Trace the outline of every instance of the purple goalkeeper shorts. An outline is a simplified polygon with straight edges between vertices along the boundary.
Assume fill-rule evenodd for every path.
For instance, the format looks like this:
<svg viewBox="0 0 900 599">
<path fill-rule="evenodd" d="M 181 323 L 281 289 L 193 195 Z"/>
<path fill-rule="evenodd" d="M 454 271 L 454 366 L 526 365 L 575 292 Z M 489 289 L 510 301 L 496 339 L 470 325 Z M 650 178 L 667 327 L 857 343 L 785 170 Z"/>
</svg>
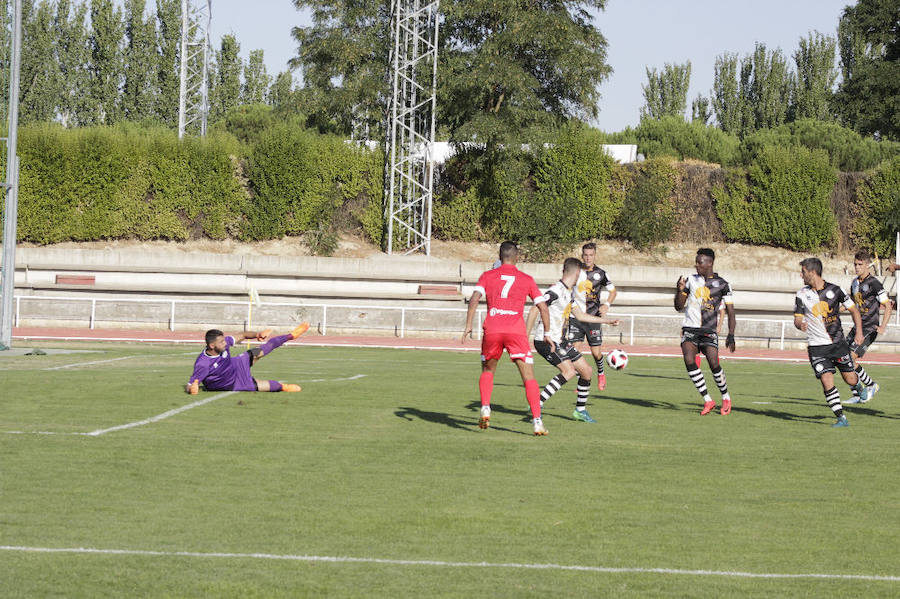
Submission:
<svg viewBox="0 0 900 599">
<path fill-rule="evenodd" d="M 250 372 L 250 365 L 251 353 L 247 351 L 233 358 L 234 374 L 234 382 L 231 391 L 257 391 L 258 389 L 255 381 Z"/>
</svg>

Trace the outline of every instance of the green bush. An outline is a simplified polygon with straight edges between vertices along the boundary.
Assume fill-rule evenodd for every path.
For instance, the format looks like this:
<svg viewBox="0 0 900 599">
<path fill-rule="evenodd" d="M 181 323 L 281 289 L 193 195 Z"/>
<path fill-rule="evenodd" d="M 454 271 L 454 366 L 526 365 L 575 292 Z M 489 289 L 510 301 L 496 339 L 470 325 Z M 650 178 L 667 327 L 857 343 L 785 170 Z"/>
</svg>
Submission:
<svg viewBox="0 0 900 599">
<path fill-rule="evenodd" d="M 18 153 L 20 160 L 18 239 L 45 244 L 70 240 L 77 241 L 124 238 L 184 240 L 193 237 L 223 238 L 235 232 L 246 200 L 233 173 L 231 153 L 239 148 L 233 137 L 223 136 L 179 141 L 175 133 L 161 128 L 146 128 L 125 124 L 112 127 L 92 127 L 68 130 L 53 124 L 38 124 L 20 129 Z"/>
<path fill-rule="evenodd" d="M 737 137 L 724 132 L 716 127 L 704 124 L 698 121 L 688 122 L 677 116 L 669 116 L 659 119 L 643 119 L 634 132 L 634 138 L 640 152 L 648 158 L 667 156 L 681 160 L 692 159 L 724 165 L 734 165 L 740 157 L 739 148 L 740 143 Z M 624 141 L 616 143 L 630 143 Z M 624 139 L 629 137 L 623 134 Z"/>
<path fill-rule="evenodd" d="M 381 197 L 382 154 L 347 144 L 338 137 L 321 135 L 293 124 L 278 124 L 264 131 L 251 151 L 248 172 L 249 180 L 254 196 L 242 235 L 246 239 L 260 240 L 305 233 L 314 230 L 333 228 L 333 222 L 346 203 L 353 204 L 352 216 L 370 239 L 380 244 L 382 236 Z"/>
<path fill-rule="evenodd" d="M 854 224 L 853 234 L 859 244 L 872 250 L 883 256 L 890 256 L 895 250 L 895 235 L 900 229 L 900 155 L 882 164 L 869 179 L 861 181 L 858 187 L 858 193 L 861 215 Z"/>
<path fill-rule="evenodd" d="M 815 250 L 836 240 L 836 221 L 831 209 L 830 198 L 836 179 L 836 174 L 823 150 L 811 151 L 802 146 L 784 147 L 767 146 L 761 150 L 746 172 L 736 171 L 730 173 L 725 184 L 715 186 L 712 192 L 723 231 L 728 240 L 786 247 L 797 251 Z"/>
<path fill-rule="evenodd" d="M 622 182 L 627 187 L 624 198 L 624 203 L 618 222 L 619 231 L 638 249 L 645 249 L 668 240 L 674 229 L 676 214 L 676 200 L 674 194 L 679 178 L 678 170 L 669 158 L 660 158 L 645 161 L 636 165 L 630 179 Z"/>
<path fill-rule="evenodd" d="M 827 153 L 832 166 L 842 171 L 861 171 L 873 168 L 884 160 L 900 155 L 900 143 L 885 140 L 877 141 L 871 138 L 864 138 L 854 131 L 836 124 L 812 119 L 803 119 L 774 128 L 758 130 L 745 138 L 741 148 L 744 162 L 750 164 L 766 146 L 779 146 L 783 147 L 802 146 L 811 149 L 821 149 Z"/>
<path fill-rule="evenodd" d="M 481 239 L 481 223 L 483 216 L 483 200 L 479 197 L 477 188 L 472 187 L 461 193 L 446 192 L 443 196 L 435 201 L 433 208 L 433 234 L 440 239 L 460 241 L 466 242 Z"/>
</svg>

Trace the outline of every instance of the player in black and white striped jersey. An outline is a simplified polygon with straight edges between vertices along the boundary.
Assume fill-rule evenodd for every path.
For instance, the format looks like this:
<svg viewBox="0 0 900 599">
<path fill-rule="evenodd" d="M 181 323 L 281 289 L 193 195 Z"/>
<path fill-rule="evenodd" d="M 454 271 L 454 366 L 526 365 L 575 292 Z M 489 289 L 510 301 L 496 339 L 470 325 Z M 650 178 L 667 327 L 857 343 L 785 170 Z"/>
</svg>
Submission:
<svg viewBox="0 0 900 599">
<path fill-rule="evenodd" d="M 815 375 L 821 381 L 827 404 L 839 420 L 832 426 L 839 427 L 849 426 L 840 401 L 840 394 L 834 384 L 834 375 L 836 370 L 840 371 L 845 383 L 855 388 L 864 402 L 868 397 L 868 390 L 860 381 L 855 371 L 854 361 L 840 323 L 840 305 L 844 306 L 852 315 L 855 330 L 854 343 L 858 345 L 863 343 L 862 324 L 859 311 L 853 301 L 839 286 L 825 281 L 822 277 L 822 262 L 817 258 L 812 257 L 801 260 L 801 275 L 806 286 L 797 292 L 795 301 L 794 324 L 796 328 L 807 333 L 809 360 Z"/>
<path fill-rule="evenodd" d="M 708 392 L 701 369 L 696 363 L 697 353 L 703 351 L 722 397 L 721 415 L 728 415 L 731 410 L 731 400 L 724 372 L 719 362 L 717 326 L 719 304 L 724 302 L 729 330 L 725 345 L 733 353 L 735 349 L 735 334 L 736 320 L 733 305 L 733 298 L 730 284 L 713 272 L 715 253 L 711 248 L 699 248 L 695 261 L 696 274 L 679 278 L 676 287 L 674 308 L 685 313 L 682 329 L 681 348 L 689 377 L 703 398 L 704 404 L 700 415 L 706 415 L 717 406 Z"/>
<path fill-rule="evenodd" d="M 870 273 L 873 256 L 862 249 L 854 256 L 854 268 L 857 275 L 852 281 L 850 287 L 850 295 L 859 310 L 862 323 L 863 343 L 857 346 L 852 340 L 855 336 L 855 327 L 849 333 L 849 347 L 856 363 L 856 372 L 862 382 L 868 389 L 868 400 L 881 388 L 871 378 L 858 361 L 865 353 L 878 336 L 884 334 L 892 312 L 892 305 L 887 293 L 880 281 Z M 864 403 L 854 387 L 853 396 L 847 404 Z M 883 306 L 884 312 L 879 325 L 879 313 Z"/>
<path fill-rule="evenodd" d="M 536 351 L 548 362 L 558 368 L 560 372 L 546 385 L 541 393 L 541 401 L 542 405 L 569 380 L 578 374 L 576 407 L 572 417 L 582 422 L 595 422 L 586 409 L 593 372 L 589 364 L 567 338 L 567 331 L 570 315 L 584 322 L 618 325 L 620 320 L 586 314 L 573 299 L 573 287 L 578 279 L 583 264 L 576 258 L 567 258 L 563 264 L 562 278 L 553 285 L 543 294 L 550 316 L 550 336 L 556 347 L 544 340 L 545 331 L 542 323 L 538 323 L 533 342 Z M 537 318 L 537 309 L 532 307 L 526 321 L 526 330 L 530 331 Z"/>
</svg>

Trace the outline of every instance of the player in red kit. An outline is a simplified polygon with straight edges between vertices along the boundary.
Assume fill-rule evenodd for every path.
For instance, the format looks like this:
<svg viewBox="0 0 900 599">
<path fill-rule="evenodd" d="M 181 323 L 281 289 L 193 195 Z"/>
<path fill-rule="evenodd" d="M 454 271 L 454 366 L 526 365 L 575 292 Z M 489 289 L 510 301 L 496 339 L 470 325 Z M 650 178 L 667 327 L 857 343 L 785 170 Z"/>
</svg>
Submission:
<svg viewBox="0 0 900 599">
<path fill-rule="evenodd" d="M 479 381 L 479 388 L 481 401 L 480 428 L 488 428 L 491 414 L 490 405 L 494 373 L 505 348 L 511 360 L 517 365 L 525 387 L 527 400 L 533 415 L 534 435 L 546 435 L 547 431 L 542 424 L 540 406 L 540 390 L 533 371 L 533 359 L 523 317 L 525 300 L 530 297 L 539 310 L 545 331 L 550 331 L 550 318 L 543 296 L 532 277 L 517 269 L 518 249 L 515 243 L 507 241 L 501 244 L 499 255 L 502 263 L 499 267 L 486 271 L 480 276 L 469 302 L 466 324 L 462 340 L 471 335 L 474 316 L 481 297 L 485 298 L 487 305 L 487 315 L 484 321 L 481 353 L 482 371 Z M 545 336 L 545 341 L 554 346 L 550 333 Z"/>
</svg>

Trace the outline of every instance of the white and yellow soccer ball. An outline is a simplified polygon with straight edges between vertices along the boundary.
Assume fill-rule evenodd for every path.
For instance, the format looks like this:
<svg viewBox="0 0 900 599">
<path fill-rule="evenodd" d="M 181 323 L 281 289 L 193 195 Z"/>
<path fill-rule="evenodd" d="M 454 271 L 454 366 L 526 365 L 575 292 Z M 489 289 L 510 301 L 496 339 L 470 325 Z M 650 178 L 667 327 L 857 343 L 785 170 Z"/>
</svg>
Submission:
<svg viewBox="0 0 900 599">
<path fill-rule="evenodd" d="M 623 349 L 614 349 L 608 353 L 606 357 L 607 362 L 610 367 L 616 370 L 622 370 L 627 366 L 629 357 Z"/>
</svg>

